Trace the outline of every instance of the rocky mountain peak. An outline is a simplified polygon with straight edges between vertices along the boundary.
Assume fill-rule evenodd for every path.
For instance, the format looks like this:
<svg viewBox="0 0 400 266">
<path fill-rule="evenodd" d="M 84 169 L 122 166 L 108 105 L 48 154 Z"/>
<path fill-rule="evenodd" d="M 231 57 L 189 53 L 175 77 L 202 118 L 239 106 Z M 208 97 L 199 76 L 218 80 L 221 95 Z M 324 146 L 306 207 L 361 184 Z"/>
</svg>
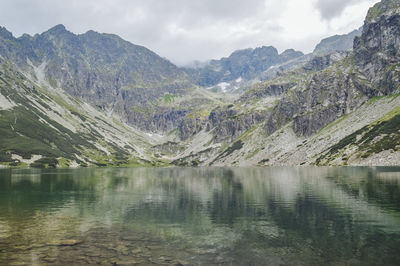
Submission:
<svg viewBox="0 0 400 266">
<path fill-rule="evenodd" d="M 68 32 L 66 28 L 63 24 L 59 24 L 49 29 L 46 33 L 57 34 Z"/>
<path fill-rule="evenodd" d="M 0 37 L 6 39 L 12 39 L 14 38 L 11 32 L 9 32 L 5 27 L 1 27 L 0 25 Z"/>
<path fill-rule="evenodd" d="M 233 52 L 231 54 L 228 58 L 242 55 L 250 55 L 252 53 L 253 49 L 251 48 L 248 48 L 244 49 L 240 49 Z M 225 56 L 224 58 L 226 58 Z"/>
<path fill-rule="evenodd" d="M 370 8 L 364 26 L 362 36 L 356 38 L 354 42 L 355 64 L 371 83 L 373 87 L 378 88 L 378 95 L 391 93 L 395 91 L 399 91 L 400 81 L 400 70 L 398 66 L 400 62 L 400 2 L 392 0 L 384 0 Z"/>
<path fill-rule="evenodd" d="M 23 35 L 18 38 L 19 39 L 31 39 L 32 37 L 32 36 L 26 33 L 23 34 Z"/>
<path fill-rule="evenodd" d="M 68 40 L 72 41 L 70 40 L 74 39 L 76 42 L 77 36 L 77 35 L 67 30 L 65 26 L 61 24 L 60 24 L 51 28 L 45 32 L 39 35 L 41 38 L 45 38 L 50 40 L 54 40 L 56 42 L 63 43 L 63 41 Z"/>
<path fill-rule="evenodd" d="M 89 30 L 85 33 L 83 34 L 86 35 L 95 35 L 99 33 L 93 30 Z"/>
<path fill-rule="evenodd" d="M 300 51 L 297 51 L 293 49 L 287 49 L 278 56 L 281 58 L 281 61 L 287 61 L 292 59 L 297 58 L 304 56 L 304 53 Z"/>
<path fill-rule="evenodd" d="M 293 49 L 286 49 L 285 51 L 280 54 L 280 55 L 284 56 L 285 55 L 296 53 L 299 53 L 304 54 L 300 51 L 297 51 Z"/>
<path fill-rule="evenodd" d="M 365 22 L 368 23 L 373 22 L 380 19 L 383 16 L 389 17 L 400 13 L 400 2 L 397 0 L 382 0 L 382 1 L 376 4 L 372 7 L 369 10 Z"/>
<path fill-rule="evenodd" d="M 315 48 L 313 52 L 313 54 L 318 55 L 325 55 L 334 52 L 339 51 L 343 51 L 352 50 L 354 38 L 361 35 L 362 33 L 362 28 L 355 30 L 347 34 L 340 35 L 336 35 L 323 39 Z"/>
<path fill-rule="evenodd" d="M 259 47 L 253 50 L 253 56 L 278 56 L 278 52 L 276 48 L 272 46 L 261 46 L 263 47 Z"/>
</svg>

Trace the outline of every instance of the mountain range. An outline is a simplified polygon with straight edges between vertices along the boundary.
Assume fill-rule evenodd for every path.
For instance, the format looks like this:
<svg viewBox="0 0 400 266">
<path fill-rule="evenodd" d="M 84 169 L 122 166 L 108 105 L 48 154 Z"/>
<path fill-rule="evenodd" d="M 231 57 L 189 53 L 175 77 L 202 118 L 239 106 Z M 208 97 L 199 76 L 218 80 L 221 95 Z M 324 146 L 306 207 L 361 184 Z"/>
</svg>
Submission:
<svg viewBox="0 0 400 266">
<path fill-rule="evenodd" d="M 323 39 L 309 55 L 290 49 L 279 54 L 276 48 L 269 46 L 235 51 L 229 57 L 210 61 L 195 67 L 180 68 L 146 48 L 132 44 L 115 35 L 91 31 L 77 35 L 68 31 L 63 25 L 58 25 L 43 33 L 32 36 L 25 34 L 17 38 L 4 28 L 0 28 L 0 162 L 2 167 L 49 167 L 165 165 L 192 166 L 207 165 L 396 165 L 400 160 L 400 18 L 400 2 L 393 0 L 383 0 L 370 8 L 362 28 L 345 35 L 338 35 Z"/>
<path fill-rule="evenodd" d="M 265 46 L 254 49 L 250 48 L 233 52 L 229 57 L 210 61 L 191 68 L 184 68 L 185 72 L 189 75 L 194 83 L 217 92 L 220 91 L 226 92 L 241 93 L 246 89 L 258 82 L 276 77 L 277 73 L 290 69 L 297 68 L 310 61 L 311 58 L 325 55 L 340 51 L 352 51 L 354 38 L 361 35 L 361 28 L 348 34 L 332 36 L 322 40 L 315 48 L 313 52 L 305 55 L 300 51 L 296 51 L 293 49 L 288 49 L 279 54 L 276 48 L 271 46 Z"/>
</svg>

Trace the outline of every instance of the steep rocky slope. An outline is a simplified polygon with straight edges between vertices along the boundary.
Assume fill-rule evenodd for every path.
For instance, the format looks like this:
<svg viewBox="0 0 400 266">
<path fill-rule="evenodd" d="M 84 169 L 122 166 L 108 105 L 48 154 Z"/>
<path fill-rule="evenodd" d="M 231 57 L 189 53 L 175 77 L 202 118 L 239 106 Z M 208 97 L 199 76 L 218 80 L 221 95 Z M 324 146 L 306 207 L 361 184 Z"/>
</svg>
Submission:
<svg viewBox="0 0 400 266">
<path fill-rule="evenodd" d="M 89 166 L 153 165 L 161 163 L 147 155 L 146 150 L 157 142 L 140 132 L 126 125 L 116 117 L 109 117 L 78 98 L 70 96 L 61 89 L 54 89 L 48 84 L 37 84 L 16 69 L 15 65 L 4 59 L 0 59 L 0 166 L 66 167 Z"/>
<path fill-rule="evenodd" d="M 354 59 L 356 68 L 364 75 L 367 82 L 371 82 L 371 88 L 363 88 L 368 95 L 382 95 L 399 92 L 400 78 L 399 72 L 400 68 L 400 3 L 395 0 L 383 0 L 370 9 L 365 22 L 362 36 L 355 39 L 354 46 Z"/>
<path fill-rule="evenodd" d="M 209 139 L 209 143 L 204 143 L 200 152 L 182 153 L 174 162 L 179 165 L 207 165 L 302 164 L 398 164 L 399 147 L 398 109 L 399 101 L 397 96 L 400 91 L 399 45 L 400 13 L 398 1 L 384 0 L 370 9 L 364 25 L 362 35 L 354 40 L 354 52 L 342 52 L 316 57 L 302 67 L 281 74 L 278 78 L 259 84 L 247 92 L 232 106 L 225 107 L 225 111 L 218 111 L 220 120 L 210 116 L 204 131 Z M 191 145 L 201 143 L 199 139 L 193 138 Z M 239 110 L 239 114 L 229 111 L 229 109 Z M 243 119 L 243 117 L 257 117 L 258 119 Z M 383 97 L 380 101 L 375 97 Z M 256 116 L 261 111 L 262 116 Z"/>
</svg>

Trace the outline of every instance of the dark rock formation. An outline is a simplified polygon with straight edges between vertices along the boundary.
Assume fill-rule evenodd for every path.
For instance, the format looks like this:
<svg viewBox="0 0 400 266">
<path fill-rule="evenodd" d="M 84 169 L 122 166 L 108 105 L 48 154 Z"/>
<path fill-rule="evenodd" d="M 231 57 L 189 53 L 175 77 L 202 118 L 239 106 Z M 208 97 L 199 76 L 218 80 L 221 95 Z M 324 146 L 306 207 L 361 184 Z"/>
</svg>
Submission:
<svg viewBox="0 0 400 266">
<path fill-rule="evenodd" d="M 284 94 L 287 90 L 295 86 L 297 84 L 293 82 L 288 82 L 290 83 L 285 83 L 269 84 L 266 86 L 260 86 L 253 90 L 250 90 L 240 97 L 239 101 L 247 101 L 251 99 L 258 99 L 271 96 L 280 96 Z"/>
<path fill-rule="evenodd" d="M 334 63 L 339 61 L 343 59 L 350 54 L 349 53 L 349 52 L 342 51 L 340 52 L 334 52 L 330 54 L 326 55 L 318 56 L 313 57 L 310 61 L 303 66 L 304 71 L 320 71 L 328 67 Z"/>
<path fill-rule="evenodd" d="M 362 36 L 355 39 L 354 46 L 354 57 L 356 66 L 374 86 L 374 95 L 384 95 L 400 91 L 400 2 L 393 0 L 383 0 L 370 9 L 365 22 Z"/>
<path fill-rule="evenodd" d="M 266 114 L 262 112 L 258 111 L 243 113 L 239 113 L 238 111 L 228 108 L 219 109 L 212 111 L 209 117 L 209 121 L 207 126 L 207 130 L 213 130 L 214 142 L 232 141 L 256 124 L 264 120 L 266 116 Z"/>
</svg>

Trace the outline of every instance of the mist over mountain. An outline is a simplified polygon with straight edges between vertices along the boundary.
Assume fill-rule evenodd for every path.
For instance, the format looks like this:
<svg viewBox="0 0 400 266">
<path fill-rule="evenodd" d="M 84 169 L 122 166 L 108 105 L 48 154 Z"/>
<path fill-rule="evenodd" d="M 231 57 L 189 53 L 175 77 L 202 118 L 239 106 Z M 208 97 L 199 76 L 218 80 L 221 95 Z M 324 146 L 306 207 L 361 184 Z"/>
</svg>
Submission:
<svg viewBox="0 0 400 266">
<path fill-rule="evenodd" d="M 292 49 L 285 51 L 279 55 L 277 49 L 271 46 L 265 46 L 254 49 L 246 49 L 233 52 L 229 57 L 218 60 L 211 60 L 206 66 L 199 68 L 186 70 L 188 74 L 192 76 L 193 79 L 198 85 L 208 87 L 214 85 L 216 85 L 221 82 L 228 82 L 239 79 L 244 79 L 249 80 L 254 78 L 272 66 L 289 61 L 290 60 L 304 55 L 303 53 Z"/>
</svg>

